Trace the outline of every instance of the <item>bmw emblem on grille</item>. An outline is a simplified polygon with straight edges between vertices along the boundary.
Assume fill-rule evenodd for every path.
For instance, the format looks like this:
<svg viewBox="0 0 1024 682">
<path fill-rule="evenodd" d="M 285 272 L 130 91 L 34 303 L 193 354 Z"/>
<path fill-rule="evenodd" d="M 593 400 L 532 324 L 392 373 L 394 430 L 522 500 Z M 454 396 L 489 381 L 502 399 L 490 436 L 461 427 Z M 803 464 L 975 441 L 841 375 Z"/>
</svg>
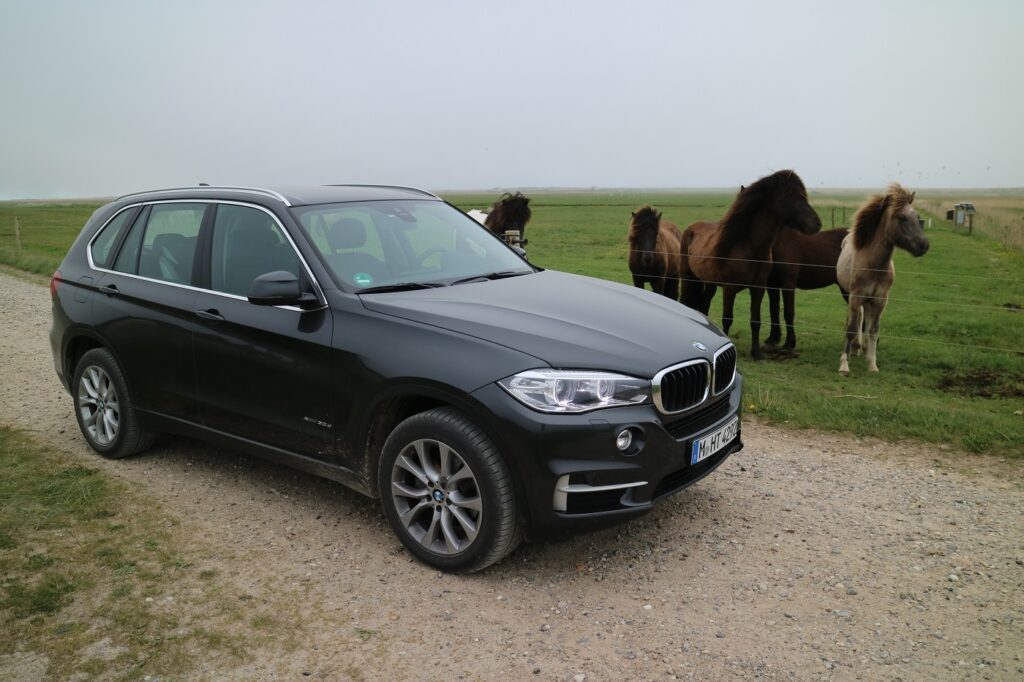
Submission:
<svg viewBox="0 0 1024 682">
<path fill-rule="evenodd" d="M 700 351 L 705 352 L 709 349 L 703 344 L 697 341 L 693 341 L 692 346 L 696 349 Z"/>
</svg>

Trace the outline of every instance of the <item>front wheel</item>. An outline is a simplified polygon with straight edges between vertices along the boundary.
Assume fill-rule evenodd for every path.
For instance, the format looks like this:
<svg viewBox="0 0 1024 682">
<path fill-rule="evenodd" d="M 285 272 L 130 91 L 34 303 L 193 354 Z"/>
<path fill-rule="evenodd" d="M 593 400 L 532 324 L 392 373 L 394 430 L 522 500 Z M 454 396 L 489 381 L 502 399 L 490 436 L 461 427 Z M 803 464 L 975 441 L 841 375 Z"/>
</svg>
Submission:
<svg viewBox="0 0 1024 682">
<path fill-rule="evenodd" d="M 480 570 L 502 559 L 516 547 L 521 537 L 514 485 L 508 468 L 497 449 L 484 432 L 459 412 L 449 408 L 437 408 L 410 417 L 395 428 L 385 443 L 378 471 L 378 486 L 385 517 L 404 545 L 423 562 L 442 570 L 468 572 Z"/>
<path fill-rule="evenodd" d="M 152 434 L 141 429 L 123 374 L 114 356 L 106 348 L 96 348 L 85 353 L 76 366 L 72 384 L 76 410 L 76 417 L 82 432 L 90 446 L 105 458 L 118 459 L 140 452 L 150 447 L 154 439 Z"/>
</svg>

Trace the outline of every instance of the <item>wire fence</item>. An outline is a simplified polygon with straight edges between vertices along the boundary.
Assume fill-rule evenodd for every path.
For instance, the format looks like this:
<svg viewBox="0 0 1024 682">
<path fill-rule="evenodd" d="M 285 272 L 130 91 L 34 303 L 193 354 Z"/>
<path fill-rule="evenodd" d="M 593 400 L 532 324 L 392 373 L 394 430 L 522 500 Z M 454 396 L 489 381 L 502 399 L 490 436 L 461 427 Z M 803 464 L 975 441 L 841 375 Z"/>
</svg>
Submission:
<svg viewBox="0 0 1024 682">
<path fill-rule="evenodd" d="M 922 305 L 956 310 L 959 316 L 965 310 L 980 311 L 1001 315 L 1001 319 L 1021 321 L 1020 333 L 1008 336 L 1011 343 L 1019 343 L 1024 336 L 1024 316 L 1020 303 L 1008 302 L 1001 305 L 986 302 L 893 296 L 858 296 L 863 300 L 883 300 L 890 304 Z M 746 289 L 757 289 L 800 292 L 800 296 L 825 297 L 835 296 L 829 285 L 815 289 L 784 288 L 776 286 L 724 281 L 714 281 L 659 275 L 637 274 L 644 279 L 676 280 L 683 286 L 689 283 Z M 1024 349 L 976 344 L 880 332 L 878 340 L 906 341 L 961 349 L 965 351 L 990 351 L 1019 357 L 1024 356 Z M 1013 277 L 906 271 L 900 271 L 900 277 L 925 277 L 950 278 L 997 283 L 1021 283 L 1023 278 Z M 766 264 L 807 268 L 822 268 L 835 270 L 836 266 L 809 263 L 700 255 L 691 257 L 751 264 Z M 794 332 L 843 336 L 845 331 L 845 314 L 843 327 L 829 327 L 809 325 L 804 323 L 793 325 Z M 613 280 L 633 277 L 627 262 L 623 270 L 587 269 L 584 274 Z M 579 244 L 545 241 L 545 247 L 565 247 L 579 249 Z M 854 268 L 860 272 L 888 272 L 887 268 Z M 676 255 L 675 251 L 637 251 L 658 255 Z M 762 327 L 772 327 L 767 315 L 761 317 Z M 779 327 L 786 327 L 785 322 L 780 320 Z"/>
</svg>

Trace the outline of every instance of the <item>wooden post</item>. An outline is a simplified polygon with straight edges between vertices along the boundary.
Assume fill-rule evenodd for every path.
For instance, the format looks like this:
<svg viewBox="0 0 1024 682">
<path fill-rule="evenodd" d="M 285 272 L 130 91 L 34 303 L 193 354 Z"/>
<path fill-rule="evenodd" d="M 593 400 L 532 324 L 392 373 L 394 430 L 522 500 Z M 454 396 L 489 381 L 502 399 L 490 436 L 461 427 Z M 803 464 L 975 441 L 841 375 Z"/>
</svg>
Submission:
<svg viewBox="0 0 1024 682">
<path fill-rule="evenodd" d="M 20 223 L 20 219 L 16 216 L 15 219 L 15 232 L 16 246 L 17 256 L 21 257 L 22 249 L 22 243 Z"/>
<path fill-rule="evenodd" d="M 845 227 L 846 224 L 846 208 L 844 205 L 842 208 L 842 222 Z"/>
<path fill-rule="evenodd" d="M 835 226 L 835 207 L 832 207 L 831 212 L 831 226 L 834 230 Z"/>
</svg>

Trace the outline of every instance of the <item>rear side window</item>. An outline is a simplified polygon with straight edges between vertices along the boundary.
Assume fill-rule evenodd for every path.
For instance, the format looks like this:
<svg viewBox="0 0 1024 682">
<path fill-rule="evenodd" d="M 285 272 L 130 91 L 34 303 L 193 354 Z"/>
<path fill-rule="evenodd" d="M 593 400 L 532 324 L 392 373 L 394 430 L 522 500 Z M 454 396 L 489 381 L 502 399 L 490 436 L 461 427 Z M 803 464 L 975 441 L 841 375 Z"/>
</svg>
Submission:
<svg viewBox="0 0 1024 682">
<path fill-rule="evenodd" d="M 153 205 L 148 216 L 138 258 L 138 275 L 177 284 L 190 284 L 192 279 L 193 262 L 206 204 L 171 203 Z"/>
<path fill-rule="evenodd" d="M 103 268 L 109 268 L 114 255 L 114 248 L 124 230 L 130 222 L 129 218 L 137 212 L 133 209 L 125 209 L 116 215 L 100 232 L 93 241 L 90 248 L 93 262 L 96 267 Z"/>
<path fill-rule="evenodd" d="M 222 204 L 218 206 L 213 228 L 210 270 L 212 290 L 244 297 L 248 295 L 252 282 L 256 277 L 270 272 L 285 271 L 292 273 L 301 280 L 299 259 L 294 249 L 272 217 L 262 210 L 241 206 Z"/>
</svg>

